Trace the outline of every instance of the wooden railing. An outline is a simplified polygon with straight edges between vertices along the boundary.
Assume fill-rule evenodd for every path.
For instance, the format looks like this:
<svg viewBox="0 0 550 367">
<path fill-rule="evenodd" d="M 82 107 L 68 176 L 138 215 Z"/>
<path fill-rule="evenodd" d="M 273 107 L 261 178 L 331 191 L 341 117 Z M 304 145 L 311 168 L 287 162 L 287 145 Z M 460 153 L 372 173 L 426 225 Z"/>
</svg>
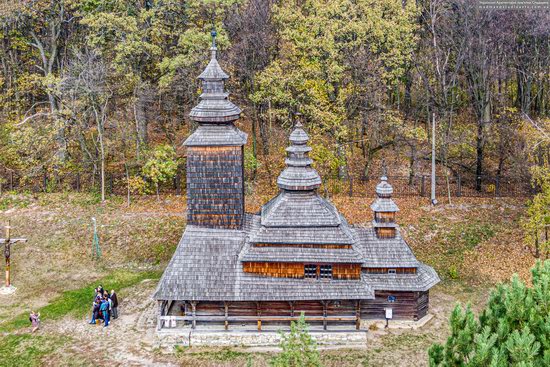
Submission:
<svg viewBox="0 0 550 367">
<path fill-rule="evenodd" d="M 177 328 L 177 321 L 184 322 L 192 322 L 191 327 L 195 329 L 197 321 L 218 322 L 224 322 L 224 330 L 228 330 L 230 322 L 257 322 L 258 331 L 261 331 L 262 326 L 262 322 L 286 322 L 297 321 L 301 316 L 236 316 L 192 315 L 190 316 L 158 316 L 158 321 L 157 326 L 158 330 L 165 328 Z M 305 322 L 323 322 L 323 326 L 326 331 L 328 322 L 346 321 L 355 322 L 356 324 L 356 329 L 359 330 L 360 323 L 358 317 L 354 315 L 324 316 L 321 315 L 317 316 L 304 316 Z"/>
</svg>

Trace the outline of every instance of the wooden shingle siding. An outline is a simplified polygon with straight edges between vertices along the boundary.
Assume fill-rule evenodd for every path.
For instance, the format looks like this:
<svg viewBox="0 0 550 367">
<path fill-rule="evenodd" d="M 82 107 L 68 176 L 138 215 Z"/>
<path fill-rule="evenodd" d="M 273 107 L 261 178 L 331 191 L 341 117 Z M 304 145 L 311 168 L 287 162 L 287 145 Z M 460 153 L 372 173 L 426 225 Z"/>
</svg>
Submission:
<svg viewBox="0 0 550 367">
<path fill-rule="evenodd" d="M 416 274 L 416 268 L 413 267 L 409 268 L 365 268 L 366 273 L 373 274 L 388 274 L 388 270 L 391 269 L 395 270 L 397 275 L 398 274 Z"/>
<path fill-rule="evenodd" d="M 188 147 L 187 160 L 187 203 L 188 207 L 187 218 L 188 224 L 212 228 L 241 229 L 243 225 L 244 207 L 243 153 L 243 148 L 239 146 L 220 146 L 216 147 Z"/>
<path fill-rule="evenodd" d="M 254 273 L 267 276 L 279 277 L 298 278 L 304 278 L 304 264 L 300 263 L 279 263 L 257 262 L 244 262 L 243 265 L 243 271 L 249 273 Z"/>
<path fill-rule="evenodd" d="M 277 277 L 300 278 L 304 278 L 304 263 L 281 263 L 259 262 L 243 262 L 243 271 L 247 273 L 253 273 L 268 276 Z M 361 269 L 360 264 L 333 264 L 332 267 L 333 275 L 333 279 L 360 279 Z"/>
<path fill-rule="evenodd" d="M 329 244 L 279 244 L 261 243 L 253 244 L 253 247 L 280 247 L 303 248 L 312 248 L 333 249 L 351 249 L 353 245 Z"/>
<path fill-rule="evenodd" d="M 382 239 L 387 238 L 394 238 L 396 235 L 396 229 L 394 228 L 377 228 L 375 229 L 376 231 L 377 237 Z"/>
<path fill-rule="evenodd" d="M 333 279 L 359 279 L 361 274 L 361 268 L 360 264 L 334 264 L 332 269 L 333 271 Z"/>
</svg>

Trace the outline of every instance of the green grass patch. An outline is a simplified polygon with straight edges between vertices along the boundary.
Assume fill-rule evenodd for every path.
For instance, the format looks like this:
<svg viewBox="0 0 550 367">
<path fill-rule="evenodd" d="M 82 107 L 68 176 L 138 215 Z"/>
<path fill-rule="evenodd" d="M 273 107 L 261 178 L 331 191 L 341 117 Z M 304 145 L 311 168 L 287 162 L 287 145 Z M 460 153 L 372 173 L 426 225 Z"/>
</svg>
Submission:
<svg viewBox="0 0 550 367">
<path fill-rule="evenodd" d="M 29 206 L 32 202 L 32 198 L 28 195 L 18 194 L 11 192 L 3 194 L 0 198 L 0 210 L 6 210 L 16 208 L 25 208 Z"/>
<path fill-rule="evenodd" d="M 368 351 L 346 350 L 339 350 L 335 351 L 325 351 L 321 352 L 321 361 L 323 365 L 328 366 L 353 366 L 364 367 L 369 366 L 369 360 Z"/>
<path fill-rule="evenodd" d="M 447 242 L 457 244 L 461 247 L 470 250 L 475 248 L 479 244 L 491 238 L 495 235 L 496 229 L 494 224 L 476 221 L 472 222 L 462 223 L 456 226 L 454 226 L 448 236 Z"/>
<path fill-rule="evenodd" d="M 114 289 L 118 291 L 125 288 L 133 286 L 146 279 L 159 279 L 162 272 L 156 271 L 134 272 L 133 271 L 116 271 L 109 275 L 93 282 L 82 288 L 63 292 L 59 297 L 55 299 L 49 304 L 35 311 L 40 312 L 42 321 L 53 320 L 59 319 L 65 316 L 70 315 L 77 317 L 81 317 L 90 311 L 91 304 L 95 288 L 100 284 L 106 289 Z M 16 318 L 5 324 L 0 326 L 0 332 L 8 332 L 30 325 L 28 313 L 24 313 L 17 316 Z"/>
<path fill-rule="evenodd" d="M 253 357 L 253 353 L 242 352 L 229 348 L 223 348 L 219 350 L 210 351 L 192 352 L 187 354 L 187 356 L 192 357 L 197 360 L 209 361 L 216 362 L 229 362 L 243 359 L 246 360 L 250 357 Z M 180 356 L 184 354 L 184 350 L 176 351 Z"/>
<path fill-rule="evenodd" d="M 40 366 L 43 358 L 71 340 L 69 337 L 55 336 L 45 336 L 29 334 L 23 334 L 19 335 L 8 335 L 0 338 L 0 367 L 23 367 Z"/>
</svg>

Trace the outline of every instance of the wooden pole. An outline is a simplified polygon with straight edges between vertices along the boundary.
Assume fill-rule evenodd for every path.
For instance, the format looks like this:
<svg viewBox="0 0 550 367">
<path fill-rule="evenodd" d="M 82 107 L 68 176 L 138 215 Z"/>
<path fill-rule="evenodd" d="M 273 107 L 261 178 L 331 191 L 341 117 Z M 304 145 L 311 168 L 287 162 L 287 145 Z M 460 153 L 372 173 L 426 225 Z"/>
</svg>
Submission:
<svg viewBox="0 0 550 367">
<path fill-rule="evenodd" d="M 227 332 L 229 324 L 228 319 L 228 306 L 227 302 L 224 302 L 225 319 L 224 323 L 224 327 Z"/>
<path fill-rule="evenodd" d="M 261 315 L 260 302 L 256 302 L 257 310 L 257 325 L 258 331 L 261 331 L 262 329 Z"/>
<path fill-rule="evenodd" d="M 195 329 L 196 327 L 196 306 L 197 302 L 193 301 L 192 303 L 191 301 L 192 311 L 192 318 L 193 316 L 192 323 L 192 329 Z"/>
<path fill-rule="evenodd" d="M 323 309 L 323 330 L 327 330 L 327 301 L 322 301 Z"/>
<path fill-rule="evenodd" d="M 10 235 L 10 221 L 8 221 L 8 225 L 6 227 L 6 241 L 4 250 L 5 254 L 6 264 L 6 288 L 10 288 L 11 284 L 10 279 L 10 245 L 11 240 Z"/>
<path fill-rule="evenodd" d="M 360 330 L 361 321 L 360 316 L 360 309 L 361 311 L 360 302 L 362 301 L 358 300 L 356 303 L 356 330 Z"/>
<path fill-rule="evenodd" d="M 432 163 L 431 172 L 431 204 L 435 206 L 437 204 L 436 193 L 436 159 L 435 155 L 436 145 L 436 141 L 435 137 L 436 131 L 436 126 L 435 113 L 432 113 L 432 146 L 431 159 Z"/>
</svg>

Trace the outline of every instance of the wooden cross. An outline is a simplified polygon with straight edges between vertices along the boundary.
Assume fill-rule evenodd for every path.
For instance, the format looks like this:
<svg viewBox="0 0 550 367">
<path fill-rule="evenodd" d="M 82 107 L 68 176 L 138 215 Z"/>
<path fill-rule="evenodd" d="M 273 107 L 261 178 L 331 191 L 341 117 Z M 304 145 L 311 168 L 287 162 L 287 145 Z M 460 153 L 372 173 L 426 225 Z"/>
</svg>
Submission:
<svg viewBox="0 0 550 367">
<path fill-rule="evenodd" d="M 5 226 L 6 234 L 6 238 L 0 238 L 0 245 L 4 244 L 4 253 L 6 264 L 6 285 L 5 283 L 6 288 L 11 288 L 10 275 L 10 259 L 11 245 L 20 242 L 25 242 L 28 240 L 24 238 L 11 238 L 10 229 L 11 229 L 9 220 L 7 224 L 9 225 Z"/>
</svg>

